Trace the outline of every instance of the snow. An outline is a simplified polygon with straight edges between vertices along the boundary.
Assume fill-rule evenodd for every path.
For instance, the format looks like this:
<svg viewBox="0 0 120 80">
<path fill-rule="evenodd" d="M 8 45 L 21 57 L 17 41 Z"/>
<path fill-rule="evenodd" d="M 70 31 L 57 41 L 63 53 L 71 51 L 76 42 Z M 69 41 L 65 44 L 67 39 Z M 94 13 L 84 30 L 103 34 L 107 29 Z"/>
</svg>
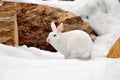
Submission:
<svg viewBox="0 0 120 80">
<path fill-rule="evenodd" d="M 68 59 L 64 59 L 63 55 L 59 53 L 52 53 L 48 51 L 39 50 L 39 49 L 33 47 L 29 47 L 25 46 L 17 47 L 8 46 L 0 44 L 0 80 L 82 80 L 80 79 L 85 80 L 119 80 L 120 78 L 120 58 L 116 59 L 110 59 L 103 57 L 104 58 L 99 58 L 88 60 L 84 61 L 86 60 Z M 27 54 L 28 55 L 23 55 L 23 54 Z M 6 49 L 8 50 L 5 50 Z"/>
<path fill-rule="evenodd" d="M 51 1 L 31 0 L 6 0 L 9 1 L 18 2 L 22 2 L 48 5 L 54 7 L 60 8 L 64 10 L 72 12 L 77 15 L 82 17 L 83 20 L 89 22 L 92 26 L 92 27 L 96 32 L 99 36 L 95 38 L 94 45 L 94 49 L 92 53 L 92 55 L 93 59 L 89 60 L 66 59 L 64 59 L 64 57 L 61 53 L 57 52 L 54 53 L 52 52 L 40 50 L 34 47 L 20 46 L 16 47 L 8 46 L 0 44 L 0 80 L 120 80 L 120 58 L 114 59 L 106 58 L 100 56 L 105 56 L 107 55 L 109 50 L 118 38 L 119 38 L 120 34 L 120 7 L 120 3 L 116 0 L 90 0 L 92 1 L 86 0 L 66 1 L 55 1 L 57 0 Z M 86 16 L 87 17 L 89 18 L 87 20 Z"/>
<path fill-rule="evenodd" d="M 56 54 L 51 52 L 47 51 L 40 50 L 34 47 L 31 47 L 27 48 L 27 46 L 23 45 L 25 46 L 17 47 L 8 46 L 1 44 L 0 45 L 0 55 L 4 57 L 4 56 L 13 57 L 25 59 L 27 58 L 28 59 L 59 59 L 64 58 L 63 55 L 57 52 Z"/>
</svg>

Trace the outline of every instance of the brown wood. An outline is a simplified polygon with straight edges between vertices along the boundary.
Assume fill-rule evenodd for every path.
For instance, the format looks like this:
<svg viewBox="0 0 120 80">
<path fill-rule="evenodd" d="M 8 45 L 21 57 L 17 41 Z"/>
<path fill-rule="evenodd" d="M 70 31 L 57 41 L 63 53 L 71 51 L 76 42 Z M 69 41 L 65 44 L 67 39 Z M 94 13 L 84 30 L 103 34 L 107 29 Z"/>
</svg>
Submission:
<svg viewBox="0 0 120 80">
<path fill-rule="evenodd" d="M 18 34 L 17 23 L 16 16 L 16 12 L 13 7 L 7 7 L 4 6 L 0 7 L 0 43 L 8 45 L 17 46 L 18 46 Z"/>
<path fill-rule="evenodd" d="M 120 58 L 120 37 L 115 43 L 111 49 L 110 50 L 107 56 L 109 58 Z"/>
</svg>

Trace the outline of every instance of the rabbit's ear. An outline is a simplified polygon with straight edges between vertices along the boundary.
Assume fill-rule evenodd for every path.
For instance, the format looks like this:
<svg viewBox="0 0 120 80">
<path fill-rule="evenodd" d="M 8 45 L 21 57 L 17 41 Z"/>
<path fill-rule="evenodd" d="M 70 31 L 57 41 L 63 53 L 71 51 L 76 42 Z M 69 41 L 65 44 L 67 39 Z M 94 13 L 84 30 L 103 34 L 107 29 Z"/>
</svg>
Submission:
<svg viewBox="0 0 120 80">
<path fill-rule="evenodd" d="M 59 32 L 62 32 L 63 30 L 63 23 L 61 23 L 57 28 L 58 33 Z"/>
<path fill-rule="evenodd" d="M 53 20 L 51 23 L 51 27 L 52 31 L 56 31 L 57 29 L 56 30 L 56 26 Z"/>
</svg>

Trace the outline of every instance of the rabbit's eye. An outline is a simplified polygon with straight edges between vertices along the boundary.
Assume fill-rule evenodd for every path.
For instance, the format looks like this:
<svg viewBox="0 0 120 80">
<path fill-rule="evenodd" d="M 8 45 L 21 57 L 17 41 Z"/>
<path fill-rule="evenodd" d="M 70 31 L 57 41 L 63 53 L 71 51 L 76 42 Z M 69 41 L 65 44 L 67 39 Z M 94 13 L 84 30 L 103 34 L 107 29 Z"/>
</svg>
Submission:
<svg viewBox="0 0 120 80">
<path fill-rule="evenodd" d="M 56 37 L 56 34 L 52 35 L 55 37 Z"/>
<path fill-rule="evenodd" d="M 86 19 L 89 19 L 89 16 L 86 16 Z"/>
</svg>

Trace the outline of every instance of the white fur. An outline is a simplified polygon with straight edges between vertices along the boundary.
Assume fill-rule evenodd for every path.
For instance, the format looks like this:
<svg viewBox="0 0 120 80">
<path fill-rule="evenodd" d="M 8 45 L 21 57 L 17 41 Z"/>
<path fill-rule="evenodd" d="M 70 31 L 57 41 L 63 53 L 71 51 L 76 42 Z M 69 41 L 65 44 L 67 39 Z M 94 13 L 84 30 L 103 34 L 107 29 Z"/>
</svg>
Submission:
<svg viewBox="0 0 120 80">
<path fill-rule="evenodd" d="M 80 30 L 74 30 L 66 32 L 63 33 L 58 30 L 58 29 L 63 30 L 59 28 L 63 27 L 63 24 L 59 24 L 61 25 L 55 30 L 54 31 L 49 33 L 47 40 L 57 51 L 62 53 L 65 57 L 66 58 L 75 58 L 84 59 L 88 59 L 90 56 L 90 52 L 91 52 L 93 48 L 93 44 L 91 39 L 89 35 L 85 32 Z M 52 21 L 51 25 L 52 29 L 54 27 L 53 25 L 52 27 L 53 23 Z M 56 37 L 52 36 L 55 35 L 56 35 Z"/>
</svg>

